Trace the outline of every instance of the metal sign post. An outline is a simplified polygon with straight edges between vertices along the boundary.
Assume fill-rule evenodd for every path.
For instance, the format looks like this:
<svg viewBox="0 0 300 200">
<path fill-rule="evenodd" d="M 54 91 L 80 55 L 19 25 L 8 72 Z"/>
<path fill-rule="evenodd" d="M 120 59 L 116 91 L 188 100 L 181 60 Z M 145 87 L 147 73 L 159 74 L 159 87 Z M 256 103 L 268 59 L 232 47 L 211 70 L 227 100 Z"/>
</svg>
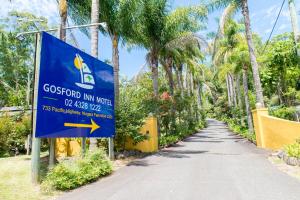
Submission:
<svg viewBox="0 0 300 200">
<path fill-rule="evenodd" d="M 40 58 L 41 46 L 41 38 L 40 33 L 36 33 L 36 45 L 34 67 L 34 84 L 33 86 L 34 90 L 33 95 L 32 118 L 32 122 L 33 126 L 32 131 L 33 129 L 32 146 L 32 150 L 31 169 L 31 173 L 32 181 L 34 184 L 38 184 L 40 176 L 40 153 L 41 139 L 36 137 L 36 128 L 35 124 L 36 124 L 37 104 L 38 89 L 39 75 Z"/>
<path fill-rule="evenodd" d="M 49 138 L 64 137 L 109 137 L 109 158 L 114 159 L 113 142 L 113 137 L 115 133 L 113 72 L 112 67 L 94 58 L 92 60 L 89 55 L 49 35 L 45 32 L 57 31 L 60 28 L 56 28 L 43 31 L 31 31 L 18 34 L 17 37 L 21 38 L 25 35 L 32 34 L 36 34 L 36 45 L 34 77 L 34 85 L 32 113 L 33 134 L 32 141 L 32 183 L 39 183 L 41 137 Z M 100 26 L 106 27 L 106 23 L 94 23 L 90 24 L 66 27 L 63 29 L 69 29 L 96 26 Z M 45 43 L 44 36 L 50 40 L 63 43 L 55 47 Z M 82 142 L 83 153 L 85 149 L 85 138 Z M 53 142 L 51 142 L 52 147 L 51 151 L 54 151 Z M 74 73 L 76 67 L 79 72 Z M 45 63 L 45 58 L 50 61 Z M 92 70 L 88 67 L 92 65 Z M 49 154 L 54 156 L 54 152 Z"/>
</svg>

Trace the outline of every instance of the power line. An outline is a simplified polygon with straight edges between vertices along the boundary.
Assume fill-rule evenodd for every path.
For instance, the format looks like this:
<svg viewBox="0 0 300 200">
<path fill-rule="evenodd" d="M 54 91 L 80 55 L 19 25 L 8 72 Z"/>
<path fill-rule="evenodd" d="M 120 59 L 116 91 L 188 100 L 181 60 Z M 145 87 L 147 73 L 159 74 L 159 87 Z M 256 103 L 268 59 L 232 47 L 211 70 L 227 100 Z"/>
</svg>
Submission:
<svg viewBox="0 0 300 200">
<path fill-rule="evenodd" d="M 264 53 L 266 48 L 268 45 L 274 30 L 278 20 L 283 8 L 284 4 L 286 0 L 283 0 L 283 1 L 278 14 L 274 24 L 271 32 L 265 45 L 262 53 Z"/>
</svg>

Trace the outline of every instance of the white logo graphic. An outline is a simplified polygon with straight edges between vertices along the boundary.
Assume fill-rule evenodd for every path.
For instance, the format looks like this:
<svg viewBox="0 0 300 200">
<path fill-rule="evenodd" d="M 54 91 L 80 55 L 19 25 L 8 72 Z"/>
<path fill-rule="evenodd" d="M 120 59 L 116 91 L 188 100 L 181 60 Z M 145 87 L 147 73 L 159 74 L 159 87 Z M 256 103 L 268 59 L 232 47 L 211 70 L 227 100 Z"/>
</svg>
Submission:
<svg viewBox="0 0 300 200">
<path fill-rule="evenodd" d="M 92 75 L 91 71 L 83 60 L 81 56 L 78 54 L 76 54 L 76 56 L 74 60 L 74 64 L 75 66 L 80 72 L 81 79 L 81 83 L 74 83 L 78 86 L 85 89 L 93 89 L 93 88 L 95 84 L 94 77 Z"/>
</svg>

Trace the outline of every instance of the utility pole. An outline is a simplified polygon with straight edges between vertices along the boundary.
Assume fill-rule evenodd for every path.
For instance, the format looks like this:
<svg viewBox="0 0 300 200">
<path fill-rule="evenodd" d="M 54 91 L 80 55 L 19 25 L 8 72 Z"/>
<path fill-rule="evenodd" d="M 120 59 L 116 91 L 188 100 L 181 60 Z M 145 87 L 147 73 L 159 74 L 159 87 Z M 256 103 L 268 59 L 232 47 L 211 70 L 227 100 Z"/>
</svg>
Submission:
<svg viewBox="0 0 300 200">
<path fill-rule="evenodd" d="M 295 4 L 294 0 L 288 0 L 290 14 L 292 26 L 294 36 L 294 40 L 296 45 L 297 51 L 297 55 L 300 56 L 300 48 L 299 46 L 300 38 L 298 24 L 298 22 L 296 10 Z"/>
</svg>

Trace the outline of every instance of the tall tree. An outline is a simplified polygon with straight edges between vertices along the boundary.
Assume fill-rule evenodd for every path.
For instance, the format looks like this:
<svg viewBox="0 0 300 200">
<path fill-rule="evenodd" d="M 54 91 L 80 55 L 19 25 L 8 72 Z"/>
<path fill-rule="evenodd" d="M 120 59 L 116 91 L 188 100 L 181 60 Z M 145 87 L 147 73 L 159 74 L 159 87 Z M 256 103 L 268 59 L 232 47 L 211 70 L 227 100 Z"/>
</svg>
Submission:
<svg viewBox="0 0 300 200">
<path fill-rule="evenodd" d="M 171 80 L 172 64 L 173 62 L 171 56 L 169 55 L 170 51 L 165 51 L 166 49 L 169 43 L 177 38 L 181 37 L 188 32 L 196 31 L 202 28 L 204 25 L 198 22 L 206 18 L 207 12 L 205 8 L 201 6 L 187 7 L 178 8 L 171 12 L 168 11 L 168 2 L 165 0 L 142 0 L 140 6 L 141 10 L 136 27 L 135 37 L 133 38 L 132 42 L 147 49 L 148 51 L 147 59 L 151 67 L 152 74 L 153 88 L 154 96 L 158 97 L 158 69 L 159 59 L 161 54 L 164 50 L 166 54 L 164 54 L 165 58 L 160 60 L 164 60 L 168 67 L 164 67 L 169 75 L 168 76 Z"/>
<path fill-rule="evenodd" d="M 263 107 L 264 107 L 264 103 L 263 94 L 260 77 L 259 72 L 259 68 L 255 53 L 255 50 L 252 37 L 251 26 L 250 19 L 249 15 L 248 2 L 247 0 L 210 0 L 210 2 L 207 6 L 212 10 L 213 10 L 217 8 L 223 8 L 231 4 L 235 4 L 236 8 L 240 8 L 242 10 L 242 14 L 244 18 L 245 30 L 247 41 L 249 54 L 252 68 L 254 84 L 255 85 L 256 101 Z"/>
<path fill-rule="evenodd" d="M 288 0 L 290 14 L 292 26 L 293 31 L 294 35 L 294 39 L 297 49 L 297 55 L 300 56 L 300 45 L 299 47 L 300 39 L 300 35 L 299 31 L 298 22 L 297 14 L 294 0 Z"/>
<path fill-rule="evenodd" d="M 97 28 L 104 34 L 109 36 L 111 40 L 112 46 L 112 62 L 114 69 L 115 98 L 115 104 L 117 108 L 119 101 L 119 44 L 121 39 L 127 40 L 128 35 L 132 35 L 132 28 L 135 24 L 134 22 L 135 16 L 137 12 L 137 0 L 101 0 L 100 5 L 95 10 L 99 9 L 98 10 L 99 21 L 105 23 L 106 25 L 105 27 L 101 26 Z M 79 24 L 82 24 L 90 22 L 90 16 L 95 16 L 96 11 L 92 15 L 91 10 L 91 6 L 95 4 L 96 8 L 98 3 L 94 0 L 80 1 L 82 0 L 68 0 L 70 7 L 70 15 L 73 20 Z M 81 29 L 85 34 L 89 36 L 91 34 L 85 29 Z M 92 40 L 93 44 L 97 41 Z"/>
<path fill-rule="evenodd" d="M 98 59 L 98 33 L 99 31 L 98 26 L 91 26 L 90 30 L 91 32 L 91 55 Z M 92 0 L 91 11 L 91 23 L 99 23 L 99 0 Z M 95 138 L 90 138 L 90 151 L 93 151 L 97 149 L 97 139 Z M 84 143 L 85 142 L 85 138 L 83 138 Z"/>
<path fill-rule="evenodd" d="M 237 46 L 234 50 L 233 57 L 232 55 L 232 60 L 235 64 L 236 71 L 240 72 L 241 70 L 242 72 L 243 85 L 244 95 L 245 109 L 247 116 L 247 120 L 248 128 L 250 133 L 253 133 L 253 123 L 251 111 L 249 96 L 248 76 L 248 67 L 250 64 L 249 54 L 246 42 L 246 38 L 242 35 L 238 34 L 240 35 L 239 40 L 239 42 Z"/>
<path fill-rule="evenodd" d="M 6 23 L 3 23 L 3 30 L 0 26 L 0 98 L 0 107 L 5 106 L 26 106 L 26 104 L 31 103 L 29 99 L 31 91 L 32 74 L 33 68 L 33 63 L 35 38 L 34 35 L 25 37 L 20 40 L 20 38 L 16 38 L 17 34 L 21 32 L 31 31 L 39 29 L 47 29 L 47 19 L 43 17 L 38 17 L 30 13 L 13 11 L 8 13 L 8 17 L 2 20 Z"/>
<path fill-rule="evenodd" d="M 60 21 L 60 25 L 59 36 L 61 40 L 66 41 L 66 30 L 64 28 L 66 27 L 67 21 L 67 10 L 68 6 L 67 4 L 67 0 L 59 0 L 59 7 Z"/>
<path fill-rule="evenodd" d="M 90 30 L 91 32 L 91 55 L 97 58 L 98 58 L 98 33 L 99 31 L 98 26 L 91 26 Z M 91 23 L 99 23 L 99 0 L 92 0 L 91 11 Z"/>
</svg>

